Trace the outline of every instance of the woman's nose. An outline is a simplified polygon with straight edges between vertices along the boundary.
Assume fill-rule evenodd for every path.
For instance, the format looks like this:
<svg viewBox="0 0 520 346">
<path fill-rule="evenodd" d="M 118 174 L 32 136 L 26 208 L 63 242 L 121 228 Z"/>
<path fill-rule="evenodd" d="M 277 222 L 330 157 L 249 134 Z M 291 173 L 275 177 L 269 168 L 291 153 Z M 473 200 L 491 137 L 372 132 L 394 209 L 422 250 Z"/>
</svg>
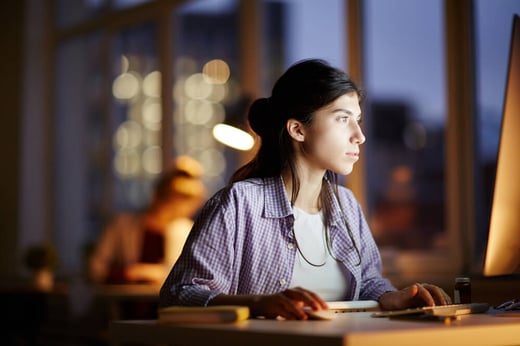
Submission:
<svg viewBox="0 0 520 346">
<path fill-rule="evenodd" d="M 356 123 L 355 127 L 357 127 L 352 135 L 352 139 L 355 143 L 359 145 L 364 143 L 366 139 L 365 135 L 364 135 L 362 130 L 359 124 Z"/>
</svg>

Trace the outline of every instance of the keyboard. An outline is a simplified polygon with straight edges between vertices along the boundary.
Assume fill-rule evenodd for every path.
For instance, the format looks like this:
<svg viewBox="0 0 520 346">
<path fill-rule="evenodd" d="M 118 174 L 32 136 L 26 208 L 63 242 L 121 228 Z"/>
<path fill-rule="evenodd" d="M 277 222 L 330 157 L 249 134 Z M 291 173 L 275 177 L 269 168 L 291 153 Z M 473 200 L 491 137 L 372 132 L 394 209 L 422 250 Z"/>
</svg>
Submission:
<svg viewBox="0 0 520 346">
<path fill-rule="evenodd" d="M 422 315 L 442 317 L 448 317 L 480 313 L 484 313 L 490 309 L 490 305 L 486 303 L 468 303 L 464 304 L 455 304 L 432 306 L 404 309 L 400 310 L 378 311 L 373 313 L 371 317 L 388 317 L 408 315 Z"/>
<path fill-rule="evenodd" d="M 330 308 L 326 310 L 313 311 L 313 310 L 309 308 L 305 308 L 305 311 L 309 318 L 309 319 L 320 320 L 331 320 L 336 318 L 338 314 L 354 312 L 359 312 L 374 311 L 379 310 L 379 305 L 377 301 L 373 300 L 362 300 L 358 301 L 328 301 L 327 304 Z"/>
</svg>

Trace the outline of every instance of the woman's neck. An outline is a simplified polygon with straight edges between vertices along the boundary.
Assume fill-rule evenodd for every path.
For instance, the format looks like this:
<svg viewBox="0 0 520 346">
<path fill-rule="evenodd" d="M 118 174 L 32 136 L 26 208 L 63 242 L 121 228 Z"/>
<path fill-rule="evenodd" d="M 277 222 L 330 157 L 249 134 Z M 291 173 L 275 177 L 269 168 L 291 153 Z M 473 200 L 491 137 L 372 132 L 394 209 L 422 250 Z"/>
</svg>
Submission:
<svg viewBox="0 0 520 346">
<path fill-rule="evenodd" d="M 316 175 L 302 174 L 299 171 L 299 185 L 298 194 L 294 203 L 295 206 L 308 213 L 313 214 L 319 212 L 321 209 L 321 204 L 320 195 L 322 184 L 323 176 Z M 292 196 L 293 189 L 292 182 L 292 175 L 290 171 L 282 174 L 285 187 L 288 196 Z"/>
</svg>

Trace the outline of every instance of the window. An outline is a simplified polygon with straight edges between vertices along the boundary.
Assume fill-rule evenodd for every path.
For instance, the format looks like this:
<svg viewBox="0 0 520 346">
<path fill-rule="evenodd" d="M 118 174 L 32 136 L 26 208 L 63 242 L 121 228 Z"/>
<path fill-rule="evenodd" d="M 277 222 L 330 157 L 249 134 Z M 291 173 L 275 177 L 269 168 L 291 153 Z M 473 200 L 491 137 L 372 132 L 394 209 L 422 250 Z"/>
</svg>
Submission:
<svg viewBox="0 0 520 346">
<path fill-rule="evenodd" d="M 446 247 L 446 232 L 444 209 L 444 133 L 446 110 L 444 95 L 445 90 L 443 37 L 442 2 L 438 0 L 417 2 L 403 0 L 390 2 L 378 0 L 373 0 L 365 2 L 365 35 L 366 39 L 365 62 L 366 113 L 367 123 L 366 128 L 367 140 L 365 148 L 369 219 L 374 235 L 380 246 L 403 250 L 427 250 Z"/>
<path fill-rule="evenodd" d="M 282 0 L 275 1 L 271 0 L 262 0 L 262 6 L 264 15 L 263 34 L 260 47 L 263 51 L 262 67 L 264 78 L 262 82 L 262 96 L 269 96 L 273 85 L 280 75 L 292 64 L 302 59 L 315 58 L 326 59 L 330 64 L 346 70 L 348 61 L 346 55 L 346 36 L 345 1 L 339 0 L 304 1 Z"/>
<path fill-rule="evenodd" d="M 152 182 L 162 170 L 161 114 L 161 75 L 158 64 L 157 29 L 154 24 L 146 23 L 125 29 L 115 35 L 112 46 L 111 58 L 110 85 L 111 106 L 108 114 L 111 143 L 109 159 L 111 166 L 111 174 L 113 194 L 110 205 L 112 210 L 133 210 L 145 207 L 149 199 L 149 189 Z"/>
<path fill-rule="evenodd" d="M 245 118 L 246 108 L 238 102 L 268 95 L 275 80 L 291 64 L 303 58 L 323 58 L 353 74 L 362 75 L 361 86 L 367 91 L 364 124 L 368 142 L 361 148 L 364 161 L 355 168 L 365 179 L 359 198 L 366 206 L 365 213 L 382 251 L 386 273 L 407 273 L 417 278 L 426 268 L 444 274 L 450 264 L 450 241 L 462 231 L 449 226 L 453 216 L 445 213 L 447 183 L 454 173 L 446 167 L 447 153 L 460 150 L 460 142 L 452 143 L 446 132 L 454 130 L 445 117 L 453 108 L 447 106 L 446 56 L 452 56 L 454 52 L 445 51 L 448 2 L 441 0 L 414 1 L 354 0 L 299 1 L 295 0 L 112 1 L 53 1 L 45 6 L 55 11 L 57 21 L 51 42 L 54 72 L 48 85 L 54 85 L 54 101 L 44 118 L 51 119 L 48 131 L 53 143 L 53 183 L 42 200 L 42 211 L 52 204 L 53 217 L 47 225 L 55 234 L 64 258 L 65 272 L 77 272 L 81 267 L 80 249 L 97 237 L 106 218 L 119 209 L 141 207 L 148 195 L 150 183 L 172 156 L 188 153 L 203 162 L 208 172 L 206 183 L 210 193 L 218 189 L 249 154 L 226 147 L 212 138 L 212 127 L 232 112 Z M 477 92 L 481 157 L 487 162 L 494 156 L 502 98 L 500 80 L 504 74 L 508 42 L 497 39 L 510 30 L 510 14 L 519 8 L 514 0 L 504 0 L 498 4 L 476 0 Z M 354 52 L 347 52 L 347 43 L 352 39 L 347 31 L 348 20 L 357 14 L 347 13 L 352 4 L 362 5 L 362 71 L 348 71 Z M 207 66 L 220 66 L 213 70 L 230 72 L 226 82 L 213 83 L 209 95 L 190 94 L 188 85 L 195 85 L 197 93 L 203 90 L 200 77 Z M 447 265 L 431 265 L 406 259 L 407 253 L 430 254 L 436 252 Z M 486 231 L 485 226 L 478 231 L 476 253 L 482 245 Z M 36 232 L 32 227 L 23 233 Z M 465 207 L 460 198 L 458 208 Z"/>
<path fill-rule="evenodd" d="M 100 229 L 102 222 L 105 190 L 108 186 L 104 176 L 107 171 L 105 167 L 107 139 L 110 135 L 106 132 L 104 102 L 108 90 L 106 86 L 108 81 L 103 69 L 104 61 L 101 36 L 97 33 L 62 43 L 57 51 L 56 71 L 55 114 L 53 124 L 54 143 L 53 178 L 53 191 L 55 234 L 60 256 L 67 260 L 60 261 L 64 269 L 79 267 L 81 258 L 76 255 L 81 252 L 86 235 L 94 229 Z M 89 59 L 83 58 L 89 55 Z"/>
<path fill-rule="evenodd" d="M 109 13 L 109 11 L 134 7 L 141 4 L 153 1 L 154 0 L 76 0 L 72 1 L 68 0 L 55 0 L 55 10 L 58 28 L 63 28 L 70 27 L 90 19 L 98 18 L 103 15 Z"/>
<path fill-rule="evenodd" d="M 204 167 L 203 180 L 211 195 L 224 185 L 239 163 L 240 152 L 216 141 L 212 132 L 216 125 L 227 122 L 227 125 L 243 126 L 249 101 L 242 88 L 240 71 L 238 1 L 230 1 L 216 2 L 212 1 L 200 1 L 180 6 L 171 20 L 175 29 L 173 69 L 173 97 L 174 101 L 172 151 L 178 155 L 188 155 L 198 160 Z"/>
</svg>

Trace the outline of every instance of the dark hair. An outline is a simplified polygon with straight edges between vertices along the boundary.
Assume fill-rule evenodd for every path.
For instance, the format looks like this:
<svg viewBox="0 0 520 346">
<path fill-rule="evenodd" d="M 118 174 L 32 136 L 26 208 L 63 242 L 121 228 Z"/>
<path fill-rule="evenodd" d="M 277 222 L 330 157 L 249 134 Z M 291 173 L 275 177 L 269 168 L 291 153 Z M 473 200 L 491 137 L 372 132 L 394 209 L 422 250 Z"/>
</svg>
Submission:
<svg viewBox="0 0 520 346">
<path fill-rule="evenodd" d="M 278 176 L 287 166 L 291 169 L 293 176 L 297 177 L 294 167 L 294 152 L 285 125 L 288 119 L 292 118 L 308 125 L 312 123 L 315 112 L 345 94 L 355 92 L 360 98 L 362 95 L 360 90 L 344 71 L 333 67 L 323 60 L 317 59 L 310 59 L 301 61 L 293 65 L 278 79 L 273 88 L 271 98 L 260 98 L 254 101 L 249 110 L 248 118 L 250 126 L 261 138 L 261 145 L 255 157 L 248 163 L 237 170 L 231 178 L 231 182 L 242 180 L 253 177 L 261 177 Z"/>
<path fill-rule="evenodd" d="M 252 160 L 237 170 L 231 178 L 230 183 L 254 177 L 268 177 L 279 176 L 285 168 L 289 168 L 291 172 L 293 190 L 292 188 L 291 205 L 295 201 L 299 191 L 300 183 L 295 164 L 295 155 L 291 140 L 285 126 L 288 119 L 295 119 L 306 125 L 312 124 L 315 112 L 334 101 L 345 94 L 356 93 L 361 100 L 362 92 L 344 71 L 331 66 L 328 62 L 320 59 L 310 59 L 298 62 L 290 67 L 278 80 L 273 87 L 272 94 L 269 98 L 260 98 L 254 101 L 250 108 L 248 116 L 250 128 L 261 137 L 260 148 Z M 324 183 L 319 197 L 324 211 L 325 220 L 329 220 L 331 212 Z M 338 178 L 334 172 L 327 171 L 324 178 L 333 183 L 333 190 L 337 197 Z M 346 226 L 353 241 L 352 235 L 348 224 L 345 219 Z M 357 253 L 360 259 L 359 251 L 355 245 Z"/>
</svg>

